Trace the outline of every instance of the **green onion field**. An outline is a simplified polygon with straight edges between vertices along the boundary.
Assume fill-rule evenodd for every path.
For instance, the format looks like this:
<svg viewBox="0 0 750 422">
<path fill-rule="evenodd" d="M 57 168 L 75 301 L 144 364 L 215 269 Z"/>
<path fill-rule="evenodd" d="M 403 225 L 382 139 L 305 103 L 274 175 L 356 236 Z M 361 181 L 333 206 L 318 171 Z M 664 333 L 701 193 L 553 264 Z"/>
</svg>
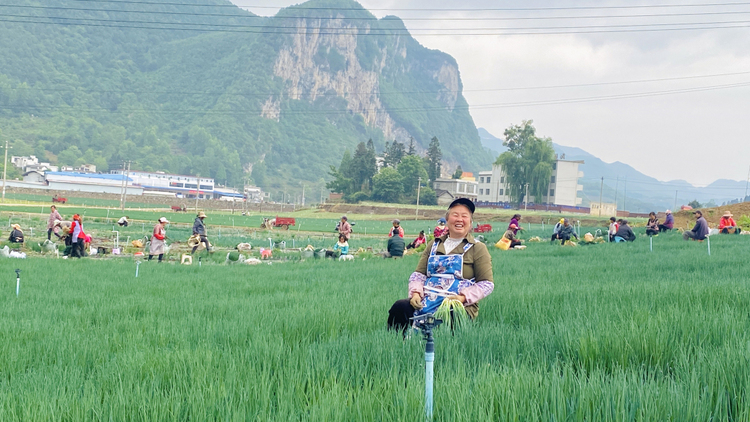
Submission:
<svg viewBox="0 0 750 422">
<path fill-rule="evenodd" d="M 33 257 L 23 260 L 0 258 L 0 421 L 424 421 L 424 342 L 417 334 L 406 339 L 385 329 L 388 309 L 395 300 L 406 297 L 407 280 L 417 263 L 417 256 L 387 261 L 371 256 L 351 262 L 288 260 L 253 266 L 223 264 L 221 258 L 189 266 L 144 261 L 136 278 L 133 258 L 69 260 Z M 641 235 L 633 244 L 605 244 L 571 247 L 530 242 L 526 250 L 505 252 L 492 248 L 495 292 L 480 303 L 479 319 L 451 335 L 444 327 L 436 333 L 435 386 L 435 421 L 750 421 L 750 289 L 748 283 L 750 240 L 744 236 L 714 236 L 709 257 L 706 242 L 684 242 L 678 232 L 654 237 L 654 252 L 649 251 L 649 239 Z M 16 268 L 21 269 L 20 296 L 15 297 Z M 489 238 L 496 241 L 502 233 L 497 229 Z M 369 242 L 382 249 L 384 239 Z"/>
</svg>

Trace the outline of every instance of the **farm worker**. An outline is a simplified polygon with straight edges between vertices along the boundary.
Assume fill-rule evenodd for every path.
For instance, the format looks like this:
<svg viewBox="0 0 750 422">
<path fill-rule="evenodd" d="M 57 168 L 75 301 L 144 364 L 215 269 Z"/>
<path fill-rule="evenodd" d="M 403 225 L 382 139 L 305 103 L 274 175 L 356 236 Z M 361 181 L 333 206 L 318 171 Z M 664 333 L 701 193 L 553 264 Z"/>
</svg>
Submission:
<svg viewBox="0 0 750 422">
<path fill-rule="evenodd" d="M 507 239 L 511 242 L 509 248 L 514 248 L 518 246 L 522 245 L 522 241 L 518 239 L 516 235 L 518 228 L 515 224 L 511 224 L 506 232 L 504 233 L 503 238 Z"/>
<path fill-rule="evenodd" d="M 48 240 L 51 240 L 51 234 L 54 233 L 59 240 L 61 237 L 59 234 L 59 228 L 55 224 L 56 220 L 57 221 L 63 220 L 57 209 L 55 205 L 50 206 L 50 214 L 48 218 L 47 230 Z"/>
<path fill-rule="evenodd" d="M 409 299 L 397 300 L 390 309 L 388 321 L 389 328 L 404 330 L 408 327 L 409 318 L 417 314 L 433 313 L 446 297 L 461 301 L 471 319 L 475 319 L 478 314 L 478 302 L 492 293 L 494 288 L 491 257 L 485 244 L 475 241 L 471 233 L 475 206 L 469 199 L 459 198 L 451 203 L 446 214 L 448 233 L 427 243 L 416 269 L 409 278 L 408 293 Z"/>
<path fill-rule="evenodd" d="M 12 230 L 8 239 L 11 243 L 24 243 L 24 235 L 19 224 L 14 224 L 11 226 Z"/>
<path fill-rule="evenodd" d="M 338 242 L 334 245 L 334 251 L 339 251 L 341 256 L 342 255 L 347 255 L 349 250 L 349 246 L 348 242 L 346 238 L 343 234 L 339 234 Z"/>
<path fill-rule="evenodd" d="M 730 211 L 726 211 L 720 220 L 719 227 L 720 232 L 724 234 L 732 234 L 730 233 L 739 234 L 742 230 L 738 230 L 736 223 L 733 219 L 733 215 Z"/>
<path fill-rule="evenodd" d="M 123 216 L 118 220 L 117 224 L 122 227 L 127 227 L 129 223 L 129 217 L 127 216 Z"/>
<path fill-rule="evenodd" d="M 385 258 L 391 258 L 402 257 L 404 252 L 405 247 L 405 243 L 402 237 L 399 237 L 398 227 L 397 229 L 395 226 L 389 235 L 390 236 L 387 245 L 387 251 L 383 254 Z"/>
<path fill-rule="evenodd" d="M 343 215 L 337 225 L 337 229 L 340 235 L 344 235 L 347 241 L 348 241 L 352 232 L 352 227 L 348 220 L 347 216 Z"/>
<path fill-rule="evenodd" d="M 646 224 L 646 234 L 650 236 L 658 235 L 659 231 L 659 223 L 655 212 L 649 212 L 649 219 Z"/>
<path fill-rule="evenodd" d="M 610 223 L 608 231 L 609 239 L 610 242 L 614 241 L 614 237 L 617 232 L 618 228 L 619 230 L 619 225 L 616 220 L 615 217 L 610 217 Z"/>
<path fill-rule="evenodd" d="M 446 223 L 447 223 L 445 218 L 441 218 L 437 221 L 437 225 L 435 228 L 433 232 L 434 238 L 437 238 L 442 236 L 447 233 L 448 233 L 448 227 L 447 229 Z"/>
<path fill-rule="evenodd" d="M 523 228 L 521 227 L 519 222 L 521 218 L 521 214 L 514 214 L 509 224 L 508 228 L 510 231 L 511 227 L 511 226 L 515 226 L 515 229 L 513 229 L 513 234 L 516 235 L 519 230 L 523 230 Z"/>
<path fill-rule="evenodd" d="M 84 252 L 86 235 L 83 230 L 82 217 L 78 214 L 74 214 L 70 229 L 72 250 L 71 248 L 71 257 L 80 258 L 84 257 Z"/>
<path fill-rule="evenodd" d="M 149 255 L 148 260 L 150 261 L 154 255 L 158 255 L 158 262 L 162 262 L 165 251 L 166 245 L 165 241 L 166 237 L 166 233 L 164 225 L 170 222 L 164 217 L 160 217 L 157 223 L 154 227 L 152 237 L 150 243 Z"/>
<path fill-rule="evenodd" d="M 408 249 L 413 249 L 418 247 L 426 242 L 426 239 L 424 231 L 422 229 L 416 239 L 408 245 L 405 247 Z"/>
<path fill-rule="evenodd" d="M 702 213 L 699 209 L 695 211 L 696 222 L 692 230 L 683 232 L 683 239 L 686 240 L 692 239 L 695 240 L 704 240 L 709 233 L 709 229 L 708 224 L 704 217 L 703 218 Z"/>
<path fill-rule="evenodd" d="M 200 242 L 199 244 L 195 245 L 191 251 L 191 255 L 195 253 L 200 243 L 204 244 L 208 254 L 210 251 L 210 247 L 206 232 L 206 228 L 203 221 L 207 216 L 202 210 L 196 217 L 192 230 L 193 234 L 199 236 Z"/>
<path fill-rule="evenodd" d="M 674 218 L 671 211 L 670 210 L 666 210 L 666 216 L 664 224 L 659 224 L 659 231 L 662 232 L 670 231 L 673 229 L 674 223 Z"/>
<path fill-rule="evenodd" d="M 556 223 L 553 229 L 553 235 L 554 235 L 558 234 L 560 230 L 563 226 L 565 221 L 565 219 L 560 219 L 558 223 Z"/>
<path fill-rule="evenodd" d="M 622 222 L 619 226 L 614 238 L 614 242 L 623 242 L 627 241 L 632 242 L 634 241 L 636 237 L 632 229 L 628 224 L 628 220 L 622 220 Z"/>
<path fill-rule="evenodd" d="M 389 237 L 397 235 L 401 238 L 405 237 L 404 236 L 404 231 L 402 227 L 400 227 L 400 220 L 395 218 L 392 222 L 394 228 L 389 231 Z"/>
<path fill-rule="evenodd" d="M 578 241 L 578 236 L 575 232 L 572 225 L 571 226 L 568 219 L 563 219 L 562 221 L 563 223 L 558 232 L 554 233 L 551 239 L 552 243 L 556 240 L 561 240 L 561 244 L 564 245 L 566 241 L 570 241 L 571 236 L 576 238 Z"/>
</svg>

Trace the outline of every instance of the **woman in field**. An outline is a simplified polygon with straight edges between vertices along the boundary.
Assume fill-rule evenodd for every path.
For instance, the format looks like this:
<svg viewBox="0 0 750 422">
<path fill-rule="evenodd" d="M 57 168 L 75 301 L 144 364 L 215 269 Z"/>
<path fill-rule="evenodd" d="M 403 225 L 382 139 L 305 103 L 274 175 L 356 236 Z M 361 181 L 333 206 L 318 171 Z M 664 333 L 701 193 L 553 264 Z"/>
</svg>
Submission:
<svg viewBox="0 0 750 422">
<path fill-rule="evenodd" d="M 448 230 L 447 225 L 446 227 L 447 222 L 445 218 L 441 218 L 437 221 L 437 225 L 434 230 L 433 233 L 434 238 L 437 238 L 442 236 L 448 232 Z"/>
<path fill-rule="evenodd" d="M 646 224 L 646 235 L 651 236 L 658 235 L 659 231 L 659 222 L 656 216 L 656 212 L 649 212 L 649 219 Z"/>
<path fill-rule="evenodd" d="M 434 313 L 445 298 L 455 299 L 463 303 L 470 318 L 475 319 L 478 314 L 478 302 L 494 290 L 491 258 L 486 246 L 482 243 L 476 241 L 471 234 L 475 206 L 469 199 L 459 198 L 449 206 L 446 218 L 448 233 L 428 242 L 416 269 L 409 278 L 408 293 L 409 299 L 397 300 L 389 311 L 388 327 L 405 331 L 409 324 L 409 318 L 419 314 Z"/>
<path fill-rule="evenodd" d="M 84 244 L 87 237 L 83 230 L 82 217 L 78 214 L 74 214 L 70 229 L 71 242 L 72 248 L 70 257 L 81 258 L 84 256 L 85 245 Z"/>
<path fill-rule="evenodd" d="M 514 214 L 509 224 L 508 229 L 508 230 L 512 230 L 514 235 L 516 235 L 519 230 L 523 230 L 523 229 L 520 225 L 521 214 Z"/>
<path fill-rule="evenodd" d="M 338 256 L 347 255 L 349 250 L 349 245 L 346 236 L 343 234 L 339 234 L 338 242 L 334 245 L 332 253 L 331 252 L 331 257 L 335 256 L 338 251 Z M 328 251 L 327 254 L 328 256 Z"/>
<path fill-rule="evenodd" d="M 166 247 L 165 238 L 166 240 L 166 233 L 164 225 L 170 222 L 164 217 L 159 218 L 157 223 L 154 227 L 152 237 L 150 242 L 149 255 L 148 260 L 150 261 L 154 255 L 158 255 L 158 262 L 162 262 Z"/>
<path fill-rule="evenodd" d="M 56 206 L 52 205 L 50 208 L 50 214 L 48 218 L 47 231 L 48 240 L 51 240 L 51 234 L 54 233 L 59 240 L 61 237 L 59 233 L 59 228 L 55 224 L 56 221 L 62 220 L 62 217 L 57 210 Z"/>
<path fill-rule="evenodd" d="M 200 243 L 204 243 L 207 253 L 210 253 L 210 244 L 207 238 L 206 228 L 203 220 L 207 217 L 205 213 L 201 211 L 196 217 L 193 227 L 193 236 L 198 236 L 199 240 L 198 244 L 194 246 L 191 252 L 191 255 L 195 253 Z"/>
</svg>

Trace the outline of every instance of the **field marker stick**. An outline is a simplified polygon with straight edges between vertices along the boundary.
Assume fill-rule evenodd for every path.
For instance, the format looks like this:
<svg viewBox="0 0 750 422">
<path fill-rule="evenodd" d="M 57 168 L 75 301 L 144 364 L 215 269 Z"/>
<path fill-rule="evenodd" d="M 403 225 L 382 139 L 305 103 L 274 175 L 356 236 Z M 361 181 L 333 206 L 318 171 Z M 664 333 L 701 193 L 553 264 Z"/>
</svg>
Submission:
<svg viewBox="0 0 750 422">
<path fill-rule="evenodd" d="M 141 263 L 140 259 L 139 261 L 136 262 L 137 266 L 136 267 L 135 277 L 137 278 L 139 274 L 139 267 Z"/>
<path fill-rule="evenodd" d="M 16 269 L 15 271 L 17 275 L 17 279 L 16 292 L 17 297 L 19 296 L 20 290 L 20 274 L 21 270 L 20 269 Z"/>
<path fill-rule="evenodd" d="M 651 235 L 650 240 L 650 251 L 653 252 L 653 238 Z"/>
<path fill-rule="evenodd" d="M 710 236 L 706 236 L 708 252 L 709 257 L 711 255 L 710 240 Z"/>
</svg>

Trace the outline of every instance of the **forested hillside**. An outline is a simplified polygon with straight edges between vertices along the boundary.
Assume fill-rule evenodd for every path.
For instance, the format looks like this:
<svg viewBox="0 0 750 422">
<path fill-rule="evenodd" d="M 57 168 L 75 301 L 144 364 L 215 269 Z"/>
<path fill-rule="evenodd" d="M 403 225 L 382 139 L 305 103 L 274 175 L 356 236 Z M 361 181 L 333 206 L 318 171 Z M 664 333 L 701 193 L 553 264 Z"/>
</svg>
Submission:
<svg viewBox="0 0 750 422">
<path fill-rule="evenodd" d="M 53 3 L 28 0 L 14 0 L 14 6 L 0 6 L 0 135 L 14 143 L 13 155 L 32 154 L 58 164 L 95 163 L 101 171 L 120 167 L 123 160 L 134 160 L 133 168 L 212 176 L 220 183 L 238 187 L 248 178 L 272 191 L 321 186 L 331 164 L 338 164 L 346 148 L 353 150 L 357 143 L 371 139 L 379 152 L 387 141 L 414 139 L 418 149 L 425 150 L 432 137 L 439 137 L 446 159 L 471 171 L 489 165 L 463 95 L 457 64 L 449 55 L 424 48 L 410 37 L 398 17 L 379 19 L 349 0 L 316 0 L 283 10 L 275 17 L 261 18 L 221 0 L 163 0 L 102 2 L 61 0 Z"/>
</svg>

